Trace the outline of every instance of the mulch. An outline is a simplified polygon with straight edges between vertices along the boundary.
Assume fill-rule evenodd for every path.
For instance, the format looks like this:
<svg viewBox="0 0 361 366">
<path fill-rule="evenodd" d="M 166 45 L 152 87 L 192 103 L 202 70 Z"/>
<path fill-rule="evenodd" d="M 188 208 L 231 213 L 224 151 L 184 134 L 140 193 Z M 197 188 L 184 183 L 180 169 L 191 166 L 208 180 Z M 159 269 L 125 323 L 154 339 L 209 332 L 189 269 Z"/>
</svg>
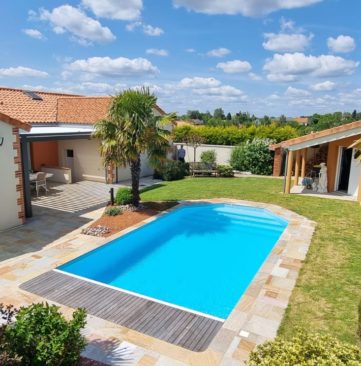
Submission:
<svg viewBox="0 0 361 366">
<path fill-rule="evenodd" d="M 81 357 L 80 366 L 107 366 L 109 365 L 96 361 L 83 357 Z"/>
<path fill-rule="evenodd" d="M 136 211 L 126 211 L 119 215 L 115 216 L 108 216 L 104 214 L 103 216 L 91 224 L 90 227 L 94 227 L 99 225 L 108 227 L 111 231 L 109 233 L 104 235 L 104 237 L 107 237 L 121 231 L 157 214 L 174 206 L 178 203 L 177 202 L 171 201 L 165 201 L 163 202 L 146 202 L 142 204 L 144 207 Z"/>
</svg>

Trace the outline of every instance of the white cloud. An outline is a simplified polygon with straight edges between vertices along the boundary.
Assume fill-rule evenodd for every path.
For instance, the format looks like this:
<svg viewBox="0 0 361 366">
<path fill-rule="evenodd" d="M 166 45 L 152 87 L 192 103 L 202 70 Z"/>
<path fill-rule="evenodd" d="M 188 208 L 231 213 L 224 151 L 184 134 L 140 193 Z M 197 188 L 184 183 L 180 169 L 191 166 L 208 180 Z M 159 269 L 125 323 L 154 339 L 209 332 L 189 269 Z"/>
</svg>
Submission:
<svg viewBox="0 0 361 366">
<path fill-rule="evenodd" d="M 50 11 L 41 8 L 39 12 L 39 18 L 42 20 L 47 21 L 52 25 L 54 33 L 61 34 L 68 32 L 78 39 L 81 44 L 89 44 L 89 42 L 97 42 L 101 43 L 105 42 L 114 41 L 116 38 L 109 28 L 102 26 L 100 22 L 94 19 L 89 17 L 83 12 L 77 8 L 67 5 L 62 5 Z"/>
<path fill-rule="evenodd" d="M 263 43 L 263 47 L 267 50 L 278 52 L 289 52 L 304 51 L 309 45 L 313 37 L 313 35 L 306 36 L 305 34 L 295 34 L 277 33 L 279 34 L 273 33 L 265 33 L 264 36 L 266 40 Z"/>
<path fill-rule="evenodd" d="M 308 96 L 311 94 L 307 91 L 302 89 L 295 88 L 290 86 L 290 88 L 289 86 L 285 92 L 285 95 L 289 97 L 301 97 Z"/>
<path fill-rule="evenodd" d="M 216 48 L 218 49 L 214 49 L 207 52 L 207 56 L 212 57 L 223 57 L 231 53 L 231 51 L 229 49 L 225 48 Z"/>
<path fill-rule="evenodd" d="M 267 60 L 264 66 L 264 70 L 268 73 L 267 78 L 271 81 L 293 81 L 298 79 L 302 75 L 304 76 L 309 75 L 319 77 L 325 77 L 347 75 L 352 74 L 358 66 L 359 62 L 344 59 L 344 58 L 331 55 L 309 56 L 302 53 L 287 53 L 285 54 L 275 54 L 272 58 Z"/>
<path fill-rule="evenodd" d="M 24 29 L 23 32 L 30 37 L 41 40 L 45 38 L 42 33 L 38 30 L 37 29 L 33 29 L 29 28 L 31 29 Z"/>
<path fill-rule="evenodd" d="M 146 53 L 149 54 L 165 57 L 165 56 L 169 56 L 167 55 L 169 54 L 167 50 L 163 49 L 162 49 L 151 48 L 146 50 Z"/>
<path fill-rule="evenodd" d="M 329 37 L 327 41 L 328 48 L 333 52 L 338 53 L 347 53 L 353 51 L 356 47 L 355 41 L 352 37 L 343 35 L 341 35 L 336 38 L 330 37 Z"/>
<path fill-rule="evenodd" d="M 197 51 L 193 48 L 187 48 L 185 51 L 189 53 L 194 53 Z"/>
<path fill-rule="evenodd" d="M 19 67 L 0 68 L 0 77 L 45 77 L 49 76 L 47 72 L 34 69 L 28 67 L 18 66 Z"/>
<path fill-rule="evenodd" d="M 323 1 L 321 0 L 259 0 L 255 1 L 249 0 L 173 0 L 174 5 L 177 7 L 183 7 L 197 12 L 209 14 L 227 14 L 231 15 L 236 14 L 241 14 L 245 16 L 262 16 L 281 9 L 290 9 L 304 7 Z"/>
<path fill-rule="evenodd" d="M 217 96 L 236 97 L 243 96 L 244 94 L 241 90 L 229 85 L 222 85 L 220 86 L 215 87 L 200 89 L 196 89 L 195 88 L 194 93 L 202 95 Z"/>
<path fill-rule="evenodd" d="M 127 25 L 126 28 L 127 31 L 133 31 L 138 28 L 141 28 L 143 32 L 144 33 L 150 36 L 159 36 L 163 34 L 164 32 L 164 30 L 163 29 L 159 27 L 155 27 L 147 24 L 145 24 L 139 21 L 135 22 L 134 22 Z"/>
<path fill-rule="evenodd" d="M 98 17 L 108 18 L 113 19 L 124 20 L 128 21 L 137 19 L 140 17 L 143 6 L 142 0 L 86 0 L 82 0 L 82 4 L 86 7 L 92 10 L 93 13 Z"/>
<path fill-rule="evenodd" d="M 336 83 L 331 81 L 324 81 L 326 82 L 317 83 L 313 85 L 310 86 L 311 89 L 315 91 L 331 91 L 335 89 L 336 85 Z"/>
<path fill-rule="evenodd" d="M 234 60 L 232 61 L 222 62 L 217 64 L 216 67 L 222 70 L 226 73 L 242 73 L 249 72 L 252 68 L 251 64 L 249 62 L 245 61 L 238 60 Z"/>
<path fill-rule="evenodd" d="M 186 77 L 188 78 L 184 78 L 179 82 L 179 86 L 182 88 L 195 88 L 193 89 L 201 88 L 205 88 L 216 87 L 221 85 L 220 81 L 212 77 L 207 78 L 201 77 L 194 77 L 190 78 Z"/>
<path fill-rule="evenodd" d="M 159 71 L 149 60 L 142 58 L 137 58 L 131 59 L 123 57 L 116 58 L 104 57 L 92 57 L 90 58 L 77 60 L 65 66 L 65 74 L 62 75 L 66 77 L 72 73 L 79 72 L 83 73 L 90 79 L 96 76 L 112 77 L 137 76 L 150 74 L 150 75 L 158 73 Z"/>
<path fill-rule="evenodd" d="M 249 76 L 251 80 L 258 81 L 262 80 L 262 77 L 259 75 L 252 72 L 251 72 L 247 75 Z"/>
</svg>

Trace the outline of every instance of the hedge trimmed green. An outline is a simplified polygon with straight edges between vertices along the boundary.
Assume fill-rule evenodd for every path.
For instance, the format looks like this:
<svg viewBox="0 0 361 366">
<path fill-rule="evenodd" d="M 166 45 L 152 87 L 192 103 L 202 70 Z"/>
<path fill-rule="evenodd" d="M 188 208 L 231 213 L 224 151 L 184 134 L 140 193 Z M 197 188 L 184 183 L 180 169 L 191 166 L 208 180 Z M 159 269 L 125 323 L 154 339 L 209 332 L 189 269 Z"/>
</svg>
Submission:
<svg viewBox="0 0 361 366">
<path fill-rule="evenodd" d="M 133 201 L 133 194 L 131 189 L 129 188 L 119 188 L 117 191 L 115 201 L 117 205 L 124 205 L 131 204 Z"/>
<path fill-rule="evenodd" d="M 278 336 L 275 340 L 257 346 L 250 356 L 246 366 L 293 366 L 297 365 L 302 366 L 357 366 L 361 365 L 361 349 L 354 345 L 343 343 L 336 339 L 330 336 L 313 333 L 308 333 L 299 330 L 293 338 L 289 340 L 285 340 Z"/>
<path fill-rule="evenodd" d="M 249 171 L 253 174 L 262 175 L 268 175 L 272 174 L 273 166 L 273 157 L 269 149 L 270 141 L 266 140 L 255 139 L 251 142 L 246 142 L 241 145 L 234 148 L 231 154 L 230 164 L 235 170 L 244 171 Z"/>
<path fill-rule="evenodd" d="M 235 126 L 223 127 L 201 126 L 200 127 L 184 126 L 175 128 L 173 132 L 173 137 L 175 142 L 187 142 L 189 134 L 202 136 L 204 144 L 227 145 L 238 145 L 247 141 L 251 141 L 256 138 L 261 139 L 269 139 L 276 142 L 282 141 L 299 136 L 299 133 L 297 129 L 289 125 L 283 126 L 273 123 L 274 124 L 257 126 L 255 125 L 239 127 Z"/>
</svg>

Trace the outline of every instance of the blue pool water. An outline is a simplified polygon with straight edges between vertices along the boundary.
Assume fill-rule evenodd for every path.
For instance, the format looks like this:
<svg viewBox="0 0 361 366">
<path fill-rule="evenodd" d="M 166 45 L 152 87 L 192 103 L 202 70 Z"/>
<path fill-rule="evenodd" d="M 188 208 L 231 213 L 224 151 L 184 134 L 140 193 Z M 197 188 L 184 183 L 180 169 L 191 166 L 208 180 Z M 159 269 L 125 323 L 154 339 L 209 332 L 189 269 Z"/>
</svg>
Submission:
<svg viewBox="0 0 361 366">
<path fill-rule="evenodd" d="M 224 319 L 228 316 L 287 226 L 287 221 L 266 210 L 245 206 L 225 204 L 198 204 L 181 207 L 138 229 L 59 267 L 60 270 L 176 305 Z"/>
</svg>

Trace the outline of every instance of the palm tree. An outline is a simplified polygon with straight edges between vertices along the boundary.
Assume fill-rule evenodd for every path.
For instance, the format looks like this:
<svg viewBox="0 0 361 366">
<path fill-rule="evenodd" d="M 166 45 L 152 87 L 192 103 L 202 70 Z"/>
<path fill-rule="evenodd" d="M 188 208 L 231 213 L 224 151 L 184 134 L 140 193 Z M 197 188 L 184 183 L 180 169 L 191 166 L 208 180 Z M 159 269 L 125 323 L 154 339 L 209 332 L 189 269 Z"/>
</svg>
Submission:
<svg viewBox="0 0 361 366">
<path fill-rule="evenodd" d="M 94 137 L 100 139 L 100 153 L 103 159 L 105 166 L 130 166 L 131 173 L 133 200 L 133 204 L 138 207 L 140 199 L 139 184 L 141 168 L 141 153 L 147 153 L 149 158 L 149 162 L 153 167 L 157 167 L 166 157 L 166 153 L 169 147 L 169 132 L 162 128 L 164 124 L 172 122 L 175 116 L 174 114 L 161 118 L 155 116 L 153 111 L 156 106 L 157 98 L 150 92 L 148 88 L 142 88 L 139 90 L 126 90 L 115 96 L 109 108 L 108 119 L 99 121 L 95 124 Z"/>
</svg>

